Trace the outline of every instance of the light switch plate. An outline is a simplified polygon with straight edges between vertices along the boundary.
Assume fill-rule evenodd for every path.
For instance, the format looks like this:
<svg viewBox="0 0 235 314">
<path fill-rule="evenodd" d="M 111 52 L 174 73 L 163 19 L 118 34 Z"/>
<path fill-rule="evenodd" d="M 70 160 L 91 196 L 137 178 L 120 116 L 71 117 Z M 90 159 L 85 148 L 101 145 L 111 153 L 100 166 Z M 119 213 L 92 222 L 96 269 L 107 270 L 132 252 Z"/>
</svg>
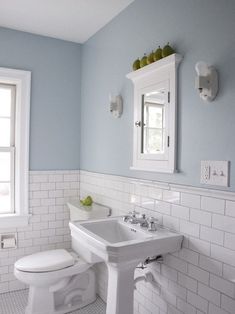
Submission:
<svg viewBox="0 0 235 314">
<path fill-rule="evenodd" d="M 228 187 L 229 185 L 229 161 L 215 161 L 208 160 L 204 161 L 201 161 L 201 183 L 204 184 L 219 186 L 223 186 Z"/>
</svg>

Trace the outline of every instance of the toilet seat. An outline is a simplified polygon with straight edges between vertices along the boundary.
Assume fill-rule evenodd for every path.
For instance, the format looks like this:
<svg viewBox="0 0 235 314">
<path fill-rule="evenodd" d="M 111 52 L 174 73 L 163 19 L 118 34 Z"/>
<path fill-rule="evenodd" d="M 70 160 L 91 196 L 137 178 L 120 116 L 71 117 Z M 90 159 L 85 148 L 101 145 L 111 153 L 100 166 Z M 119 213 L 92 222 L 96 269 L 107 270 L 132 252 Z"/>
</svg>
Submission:
<svg viewBox="0 0 235 314">
<path fill-rule="evenodd" d="M 68 276 L 72 276 L 76 274 L 82 273 L 88 270 L 93 265 L 88 263 L 78 256 L 74 256 L 66 251 L 64 250 L 66 252 L 71 256 L 73 260 L 73 264 L 70 266 L 64 262 L 59 269 L 52 270 L 52 263 L 50 260 L 50 267 L 46 267 L 46 263 L 44 263 L 43 269 L 50 269 L 50 271 L 30 271 L 31 265 L 28 268 L 28 261 L 27 257 L 21 259 L 15 263 L 15 268 L 14 272 L 17 278 L 22 281 L 29 285 L 44 286 L 49 285 L 47 284 L 52 284 L 60 278 L 64 278 Z M 46 252 L 40 252 L 46 254 L 52 251 L 44 251 Z M 58 266 L 57 262 L 56 260 L 54 266 Z M 36 254 L 34 254 L 30 258 L 30 259 Z M 71 262 L 70 258 L 67 260 Z M 62 268 L 61 268 L 63 264 L 65 266 Z M 58 250 L 53 250 L 54 252 Z"/>
<path fill-rule="evenodd" d="M 15 264 L 16 269 L 20 271 L 38 273 L 44 272 L 48 272 L 60 270 L 74 265 L 75 261 L 74 257 L 67 251 L 63 249 L 58 249 L 56 250 L 52 250 L 40 252 L 24 257 L 18 260 Z"/>
</svg>

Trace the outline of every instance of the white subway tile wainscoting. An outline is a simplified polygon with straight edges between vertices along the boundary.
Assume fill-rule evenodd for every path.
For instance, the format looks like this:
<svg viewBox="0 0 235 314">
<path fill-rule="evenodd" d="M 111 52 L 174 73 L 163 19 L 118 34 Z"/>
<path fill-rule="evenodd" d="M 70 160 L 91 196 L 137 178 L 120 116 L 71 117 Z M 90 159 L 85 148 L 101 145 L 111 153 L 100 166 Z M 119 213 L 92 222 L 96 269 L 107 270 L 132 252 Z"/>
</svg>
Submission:
<svg viewBox="0 0 235 314">
<path fill-rule="evenodd" d="M 136 276 L 151 270 L 158 285 L 153 285 L 149 283 L 139 282 L 135 291 L 134 312 L 136 314 L 235 314 L 235 199 L 235 193 L 170 184 L 160 182 L 146 181 L 123 177 L 89 172 L 80 170 L 80 193 L 81 197 L 91 194 L 95 201 L 111 207 L 113 215 L 123 215 L 134 209 L 139 212 L 158 218 L 159 224 L 183 234 L 184 238 L 182 250 L 178 252 L 164 256 L 164 264 L 150 264 L 144 271 L 136 270 Z M 106 300 L 107 280 L 107 270 L 104 264 L 97 265 L 98 291 L 103 300 Z"/>
<path fill-rule="evenodd" d="M 4 249 L 0 250 L 0 293 L 22 289 L 26 288 L 23 284 L 16 280 L 13 273 L 14 265 L 15 261 L 22 257 L 36 252 L 58 248 L 71 248 L 70 232 L 68 224 L 69 220 L 69 211 L 65 202 L 70 198 L 79 197 L 79 171 L 74 170 L 72 171 L 31 171 L 29 181 L 29 202 L 30 212 L 29 225 L 23 228 L 5 229 L 1 228 L 1 233 L 17 233 L 17 249 Z"/>
<path fill-rule="evenodd" d="M 20 229 L 5 229 L 3 233 L 17 232 L 18 238 L 18 245 L 16 249 L 0 250 L 0 293 L 26 288 L 13 277 L 13 266 L 15 261 L 22 256 L 47 249 L 62 248 L 70 248 L 69 213 L 66 203 L 69 198 L 92 196 L 94 201 L 111 207 L 113 215 L 123 215 L 134 209 L 149 216 L 154 216 L 159 220 L 159 224 L 171 229 L 184 235 L 183 248 L 178 252 L 164 256 L 164 263 L 152 263 L 144 270 L 136 270 L 136 277 L 145 272 L 151 271 L 157 284 L 138 282 L 135 289 L 134 314 L 235 314 L 235 193 L 216 190 L 197 188 L 166 183 L 140 180 L 118 176 L 100 174 L 84 171 L 31 171 L 30 176 L 30 211 L 32 215 L 28 226 Z M 98 293 L 102 299 L 106 302 L 107 284 L 107 270 L 105 264 L 101 263 L 96 265 Z M 6 294 L 1 296 L 5 298 L 10 294 Z"/>
</svg>

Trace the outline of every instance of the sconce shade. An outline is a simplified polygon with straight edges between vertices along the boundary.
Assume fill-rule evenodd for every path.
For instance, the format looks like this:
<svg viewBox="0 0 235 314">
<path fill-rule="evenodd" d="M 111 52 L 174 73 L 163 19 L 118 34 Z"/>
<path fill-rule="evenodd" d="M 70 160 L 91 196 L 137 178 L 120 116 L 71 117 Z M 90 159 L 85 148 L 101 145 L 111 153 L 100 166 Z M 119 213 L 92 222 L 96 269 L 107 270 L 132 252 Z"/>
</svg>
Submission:
<svg viewBox="0 0 235 314">
<path fill-rule="evenodd" d="M 196 63 L 195 67 L 196 73 L 197 71 L 197 76 L 195 80 L 195 87 L 199 92 L 201 98 L 205 101 L 210 102 L 214 100 L 217 95 L 218 91 L 218 74 L 216 70 L 213 66 L 208 66 L 205 62 L 201 61 Z"/>
</svg>

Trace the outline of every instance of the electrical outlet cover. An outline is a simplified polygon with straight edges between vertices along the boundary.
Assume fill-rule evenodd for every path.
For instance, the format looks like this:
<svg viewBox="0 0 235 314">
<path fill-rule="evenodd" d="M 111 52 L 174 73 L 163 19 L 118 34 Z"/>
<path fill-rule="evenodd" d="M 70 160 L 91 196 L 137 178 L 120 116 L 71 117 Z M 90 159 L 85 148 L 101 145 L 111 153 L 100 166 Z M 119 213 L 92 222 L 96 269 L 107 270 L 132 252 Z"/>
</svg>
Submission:
<svg viewBox="0 0 235 314">
<path fill-rule="evenodd" d="M 213 161 L 208 160 L 204 161 L 201 161 L 201 183 L 204 184 L 219 186 L 223 186 L 228 187 L 229 185 L 229 161 Z"/>
</svg>

